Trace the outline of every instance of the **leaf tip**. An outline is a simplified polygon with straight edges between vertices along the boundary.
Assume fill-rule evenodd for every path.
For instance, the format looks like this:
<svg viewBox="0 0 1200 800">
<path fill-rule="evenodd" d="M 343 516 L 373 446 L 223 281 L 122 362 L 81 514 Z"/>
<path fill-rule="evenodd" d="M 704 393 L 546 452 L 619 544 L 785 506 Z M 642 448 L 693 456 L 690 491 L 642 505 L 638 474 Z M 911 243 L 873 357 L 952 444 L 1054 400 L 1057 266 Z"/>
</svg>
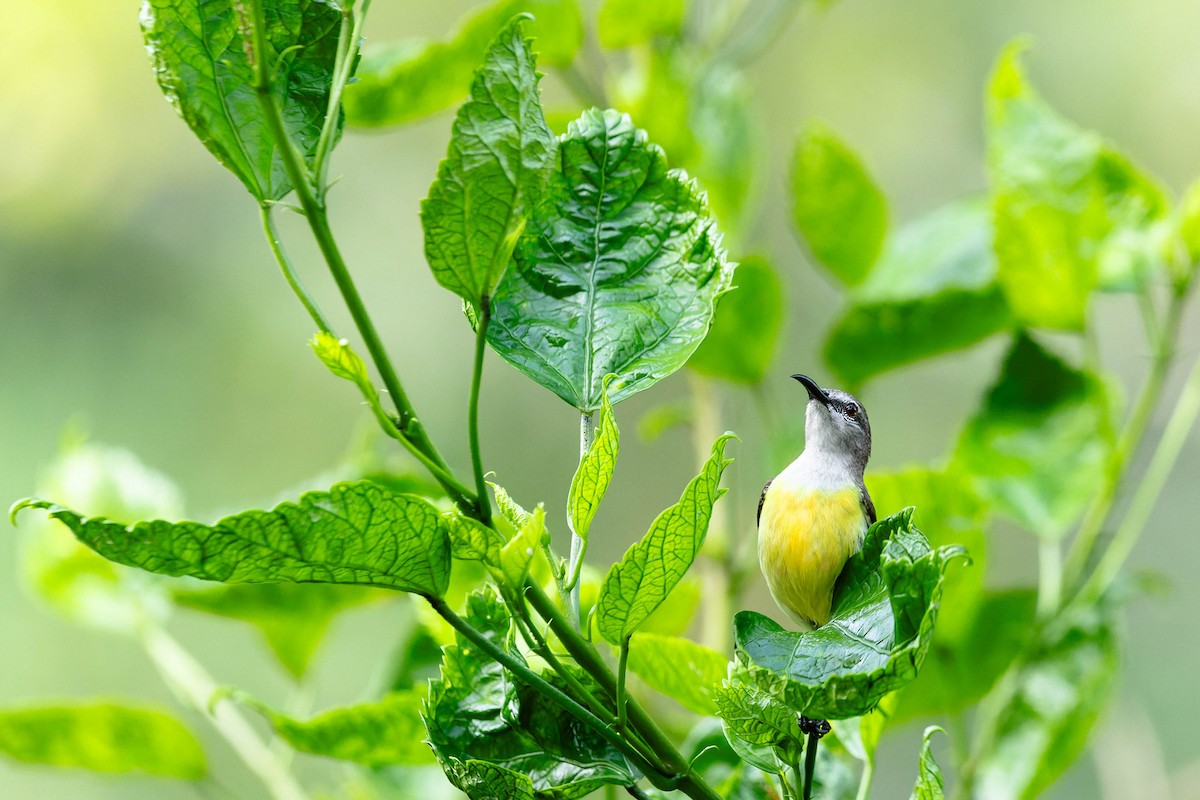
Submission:
<svg viewBox="0 0 1200 800">
<path fill-rule="evenodd" d="M 14 502 L 10 507 L 8 513 L 8 518 L 10 523 L 13 527 L 17 527 L 17 517 L 22 510 L 29 508 L 48 509 L 52 505 L 48 502 L 32 497 L 27 497 Z"/>
</svg>

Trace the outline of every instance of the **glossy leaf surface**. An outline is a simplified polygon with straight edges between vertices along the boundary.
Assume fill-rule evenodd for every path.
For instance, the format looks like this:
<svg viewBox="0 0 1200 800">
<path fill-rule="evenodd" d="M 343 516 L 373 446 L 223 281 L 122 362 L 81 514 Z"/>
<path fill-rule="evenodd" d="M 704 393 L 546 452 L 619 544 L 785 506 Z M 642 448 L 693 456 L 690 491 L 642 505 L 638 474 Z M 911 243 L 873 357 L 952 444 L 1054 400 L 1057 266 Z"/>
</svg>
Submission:
<svg viewBox="0 0 1200 800">
<path fill-rule="evenodd" d="M 731 435 L 726 433 L 714 443 L 711 454 L 699 474 L 686 487 L 678 503 L 667 509 L 657 517 L 644 537 L 629 548 L 620 561 L 611 567 L 602 585 L 596 613 L 597 629 L 610 644 L 618 645 L 635 631 L 661 604 L 690 568 L 704 541 L 714 505 L 725 490 L 719 489 L 720 477 L 730 462 L 724 458 L 724 449 Z"/>
<path fill-rule="evenodd" d="M 584 113 L 560 140 L 558 164 L 548 183 L 546 194 L 514 252 L 514 261 L 497 289 L 488 341 L 511 364 L 585 414 L 599 409 L 605 375 L 616 374 L 609 398 L 613 404 L 656 383 L 682 366 L 704 337 L 712 321 L 715 298 L 729 286 L 732 274 L 702 191 L 683 174 L 668 169 L 665 154 L 623 114 L 593 109 Z"/>
<path fill-rule="evenodd" d="M 937 617 L 943 574 L 948 563 L 965 552 L 956 546 L 934 549 L 911 523 L 911 509 L 879 521 L 868 531 L 862 551 L 850 559 L 835 588 L 831 622 L 810 632 L 790 632 L 765 616 L 746 610 L 735 617 L 736 657 L 761 688 L 782 698 L 795 711 L 814 718 L 841 719 L 867 714 L 887 694 L 913 681 L 925 657 Z"/>
<path fill-rule="evenodd" d="M 369 481 L 336 484 L 330 491 L 305 493 L 297 503 L 284 503 L 269 511 L 247 511 L 224 518 L 213 525 L 191 522 L 148 521 L 127 526 L 98 517 L 89 518 L 46 501 L 24 501 L 20 506 L 42 508 L 71 529 L 80 541 L 110 560 L 156 573 L 232 583 L 313 582 L 372 585 L 429 595 L 441 595 L 449 583 L 450 545 L 436 509 L 420 497 L 395 493 Z"/>
<path fill-rule="evenodd" d="M 243 17 L 248 11 L 233 0 L 145 0 L 141 14 L 142 29 L 157 79 L 166 97 L 205 146 L 260 200 L 279 200 L 292 188 L 258 100 Z M 334 0 L 263 0 L 263 10 L 266 23 L 267 58 L 274 73 L 274 98 L 290 143 L 306 161 L 311 162 L 326 116 L 342 13 Z"/>
</svg>

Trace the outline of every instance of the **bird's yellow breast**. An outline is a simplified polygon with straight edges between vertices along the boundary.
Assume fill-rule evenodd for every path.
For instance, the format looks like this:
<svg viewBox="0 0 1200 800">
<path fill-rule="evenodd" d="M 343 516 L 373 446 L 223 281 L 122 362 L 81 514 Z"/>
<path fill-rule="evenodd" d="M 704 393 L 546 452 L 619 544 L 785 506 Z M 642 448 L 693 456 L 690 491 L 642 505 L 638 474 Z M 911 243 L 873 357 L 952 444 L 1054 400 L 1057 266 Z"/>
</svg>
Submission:
<svg viewBox="0 0 1200 800">
<path fill-rule="evenodd" d="M 760 516 L 758 546 L 760 563 L 772 595 L 781 608 L 798 624 L 813 627 L 828 623 L 834 585 L 847 560 L 861 548 L 867 525 L 858 488 L 853 486 L 836 490 L 807 490 L 790 484 L 780 476 L 768 487 Z"/>
</svg>

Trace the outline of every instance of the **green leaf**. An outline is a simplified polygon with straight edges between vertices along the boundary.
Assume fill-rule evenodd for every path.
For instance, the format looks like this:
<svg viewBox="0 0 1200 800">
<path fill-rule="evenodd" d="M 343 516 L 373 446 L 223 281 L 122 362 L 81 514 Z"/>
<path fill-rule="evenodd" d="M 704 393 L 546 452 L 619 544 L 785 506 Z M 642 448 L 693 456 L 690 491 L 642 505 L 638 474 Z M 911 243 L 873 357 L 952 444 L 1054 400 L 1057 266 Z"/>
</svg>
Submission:
<svg viewBox="0 0 1200 800">
<path fill-rule="evenodd" d="M 1113 446 L 1114 434 L 1106 389 L 1096 376 L 1075 370 L 1024 335 L 1019 335 L 1008 353 L 999 378 L 960 435 L 952 465 L 972 476 L 977 491 L 1000 512 L 1042 537 L 1056 539 L 1064 537 L 1102 482 Z"/>
<path fill-rule="evenodd" d="M 381 599 L 385 593 L 366 588 L 312 583 L 224 585 L 201 589 L 177 589 L 173 595 L 176 603 L 183 607 L 219 616 L 245 621 L 259 629 L 273 653 L 293 677 L 300 678 L 304 676 L 333 619 L 343 610 Z"/>
<path fill-rule="evenodd" d="M 274 710 L 262 703 L 247 697 L 237 697 L 240 701 L 259 711 L 270 723 L 276 734 L 298 751 L 350 761 L 375 768 L 397 765 L 419 765 L 435 763 L 432 751 L 424 741 L 425 730 L 421 715 L 426 693 L 423 689 L 390 693 L 377 701 L 329 710 L 308 720 L 299 720 Z"/>
<path fill-rule="evenodd" d="M 508 672 L 460 635 L 455 644 L 445 647 L 440 678 L 431 683 L 425 718 L 429 738 L 449 780 L 472 798 L 533 797 L 571 800 L 584 796 L 606 784 L 629 785 L 639 777 L 614 748 L 542 694 L 516 682 Z M 505 647 L 510 634 L 510 617 L 493 588 L 489 587 L 469 597 L 466 620 L 498 646 Z"/>
<path fill-rule="evenodd" d="M 697 476 L 686 487 L 678 503 L 665 510 L 657 517 L 644 537 L 629 548 L 620 561 L 611 567 L 602 585 L 596 612 L 597 627 L 602 636 L 612 644 L 618 645 L 635 631 L 662 603 L 687 572 L 703 544 L 715 502 L 726 490 L 718 488 L 722 474 L 731 461 L 724 458 L 724 449 L 732 434 L 726 434 L 716 439 L 710 456 Z"/>
<path fill-rule="evenodd" d="M 699 606 L 702 592 L 701 582 L 691 578 L 685 578 L 674 588 L 663 602 L 639 628 L 639 633 L 651 633 L 666 636 L 681 636 L 689 628 Z"/>
<path fill-rule="evenodd" d="M 597 31 L 601 46 L 610 49 L 618 49 L 647 42 L 657 36 L 677 35 L 683 25 L 685 12 L 685 0 L 658 0 L 652 3 L 645 3 L 638 0 L 605 0 L 600 7 L 597 22 Z"/>
<path fill-rule="evenodd" d="M 571 483 L 567 505 L 572 532 L 586 543 L 593 519 L 612 479 L 619 450 L 620 435 L 606 389 L 602 395 L 602 400 L 591 445 L 580 461 Z"/>
<path fill-rule="evenodd" d="M 756 384 L 763 379 L 774 355 L 783 320 L 783 288 L 778 276 L 765 259 L 753 256 L 738 265 L 733 288 L 719 299 L 712 328 L 703 342 L 688 361 L 688 366 L 703 374 L 743 384 Z"/>
<path fill-rule="evenodd" d="M 473 10 L 446 39 L 439 41 L 408 40 L 364 50 L 363 57 L 356 71 L 356 81 L 346 88 L 343 102 L 350 125 L 368 127 L 404 124 L 452 107 L 468 95 L 474 73 L 491 41 L 517 15 L 525 12 L 534 15 L 529 28 L 541 64 L 563 68 L 572 62 L 582 40 L 582 21 L 576 0 L 499 0 Z"/>
<path fill-rule="evenodd" d="M 373 585 L 426 595 L 441 595 L 449 584 L 450 545 L 436 508 L 420 497 L 395 493 L 369 481 L 338 483 L 327 492 L 308 492 L 296 503 L 284 503 L 269 511 L 252 510 L 229 516 L 212 525 L 156 520 L 127 526 L 99 517 L 87 517 L 45 501 L 25 500 L 13 509 L 36 506 L 69 527 L 83 543 L 112 561 L 156 573 L 232 583 L 310 582 Z"/>
<path fill-rule="evenodd" d="M 474 519 L 455 513 L 445 517 L 453 557 L 460 560 L 479 561 L 491 566 L 499 566 L 501 550 L 508 544 L 502 535 L 493 528 L 485 525 Z"/>
<path fill-rule="evenodd" d="M 758 687 L 732 664 L 729 668 L 729 678 L 715 690 L 715 698 L 727 740 L 737 753 L 746 761 L 759 769 L 777 774 L 788 764 L 791 755 L 797 755 L 804 749 L 796 713 L 784 705 L 778 697 Z"/>
<path fill-rule="evenodd" d="M 628 669 L 639 677 L 649 686 L 675 700 L 689 710 L 702 715 L 713 715 L 718 712 L 713 692 L 725 676 L 729 660 L 724 655 L 687 639 L 648 633 L 639 633 L 631 639 L 628 658 Z"/>
<path fill-rule="evenodd" d="M 488 483 L 493 491 L 497 505 L 502 515 L 515 529 L 519 529 L 531 514 L 512 498 L 504 488 L 495 483 Z"/>
<path fill-rule="evenodd" d="M 501 571 L 509 586 L 521 592 L 534 557 L 548 536 L 545 524 L 545 507 L 540 503 L 522 524 L 517 533 L 501 550 L 499 560 Z"/>
<path fill-rule="evenodd" d="M 204 777 L 207 770 L 204 752 L 194 735 L 176 718 L 160 711 L 107 703 L 93 703 L 67 706 L 0 710 L 0 754 L 21 762 L 54 766 L 81 768 L 104 773 L 144 772 L 153 775 L 196 780 Z"/>
<path fill-rule="evenodd" d="M 1179 228 L 1189 263 L 1183 271 L 1185 275 L 1193 273 L 1200 265 L 1200 181 L 1196 181 L 1189 187 L 1180 205 L 1180 215 Z"/>
<path fill-rule="evenodd" d="M 374 392 L 365 363 L 350 347 L 348 340 L 336 338 L 331 332 L 323 331 L 316 334 L 309 343 L 314 352 L 330 372 L 335 376 L 354 383 L 366 390 Z"/>
<path fill-rule="evenodd" d="M 897 367 L 968 346 L 1012 325 L 1011 313 L 996 280 L 996 261 L 992 251 L 992 231 L 989 210 L 984 202 L 973 200 L 951 204 L 905 227 L 890 240 L 881 258 L 864 282 L 849 294 L 849 304 L 828 335 L 824 350 L 826 361 L 848 385 L 855 386 L 878 374 Z"/>
<path fill-rule="evenodd" d="M 1111 609 L 1105 604 L 1083 608 L 1058 619 L 1047 628 L 1012 680 L 990 705 L 996 715 L 993 721 L 995 736 L 981 755 L 976 775 L 975 796 L 989 800 L 1036 797 L 1074 762 L 1085 746 L 1093 724 L 1115 687 L 1120 653 L 1119 641 L 1110 618 Z"/>
<path fill-rule="evenodd" d="M 760 688 L 782 698 L 794 711 L 818 718 L 841 719 L 867 714 L 887 694 L 911 682 L 923 662 L 937 618 L 943 575 L 949 561 L 965 553 L 958 547 L 931 548 L 922 534 L 911 524 L 912 509 L 879 520 L 868 532 L 862 550 L 848 561 L 835 588 L 831 622 L 809 632 L 789 632 L 765 616 L 746 610 L 735 615 L 736 656 Z"/>
<path fill-rule="evenodd" d="M 1027 83 L 1019 60 L 1026 43 L 1019 40 L 1005 48 L 993 73 L 987 99 L 987 146 L 999 281 L 1016 316 L 1029 326 L 1082 331 L 1090 293 L 1097 287 L 1127 290 L 1139 289 L 1161 260 L 1155 227 L 1168 216 L 1168 202 L 1162 189 L 1097 134 L 1081 130 L 1051 109 Z"/>
<path fill-rule="evenodd" d="M 496 292 L 488 338 L 494 349 L 511 364 L 585 414 L 600 408 L 604 376 L 616 374 L 610 399 L 613 404 L 656 383 L 682 366 L 704 337 L 711 322 L 715 298 L 729 287 L 732 274 L 702 191 L 680 172 L 668 170 L 665 155 L 623 114 L 592 109 L 571 125 L 559 144 L 559 169 L 552 173 L 544 199 L 514 252 L 514 267 L 507 271 Z"/>
<path fill-rule="evenodd" d="M 143 33 L 159 84 L 167 99 L 216 159 L 233 172 L 260 201 L 281 199 L 292 187 L 258 101 L 243 16 L 248 12 L 234 0 L 144 0 L 141 15 Z M 342 13 L 335 0 L 263 0 L 266 23 L 266 56 L 274 73 L 274 98 L 290 143 L 310 165 L 326 117 Z"/>
<path fill-rule="evenodd" d="M 513 247 L 525 227 L 531 204 L 536 202 L 546 182 L 555 152 L 555 141 L 545 122 L 541 108 L 535 60 L 522 33 L 522 18 L 514 19 L 493 41 L 471 87 L 471 99 L 460 108 L 455 119 L 446 158 L 440 163 L 435 181 L 421 207 L 426 258 L 439 284 L 475 305 L 490 296 L 509 263 Z"/>
<path fill-rule="evenodd" d="M 931 746 L 932 735 L 939 732 L 945 733 L 944 729 L 937 726 L 930 726 L 925 729 L 919 763 L 919 773 L 910 800 L 944 800 L 944 785 L 940 769 L 933 757 Z"/>
<path fill-rule="evenodd" d="M 862 282 L 879 255 L 887 229 L 886 200 L 858 157 L 830 130 L 813 125 L 802 133 L 795 147 L 791 177 L 794 223 L 818 261 L 843 283 L 852 287 Z"/>
</svg>

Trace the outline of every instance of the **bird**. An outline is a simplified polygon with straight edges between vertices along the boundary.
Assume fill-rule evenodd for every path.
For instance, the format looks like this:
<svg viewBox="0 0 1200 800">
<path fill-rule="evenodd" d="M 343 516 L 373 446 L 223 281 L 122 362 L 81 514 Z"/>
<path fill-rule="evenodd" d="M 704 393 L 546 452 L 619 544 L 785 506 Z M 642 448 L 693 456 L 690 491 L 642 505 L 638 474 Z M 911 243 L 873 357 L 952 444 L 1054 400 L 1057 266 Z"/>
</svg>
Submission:
<svg viewBox="0 0 1200 800">
<path fill-rule="evenodd" d="M 847 561 L 861 549 L 867 529 L 876 521 L 876 512 L 864 482 L 864 472 L 871 453 L 872 437 L 866 409 L 853 395 L 837 389 L 824 389 L 803 373 L 790 376 L 802 384 L 808 393 L 805 415 L 805 447 L 798 457 L 765 485 L 759 501 L 757 519 L 759 561 L 771 595 L 782 611 L 805 632 L 829 622 L 835 583 Z"/>
</svg>

